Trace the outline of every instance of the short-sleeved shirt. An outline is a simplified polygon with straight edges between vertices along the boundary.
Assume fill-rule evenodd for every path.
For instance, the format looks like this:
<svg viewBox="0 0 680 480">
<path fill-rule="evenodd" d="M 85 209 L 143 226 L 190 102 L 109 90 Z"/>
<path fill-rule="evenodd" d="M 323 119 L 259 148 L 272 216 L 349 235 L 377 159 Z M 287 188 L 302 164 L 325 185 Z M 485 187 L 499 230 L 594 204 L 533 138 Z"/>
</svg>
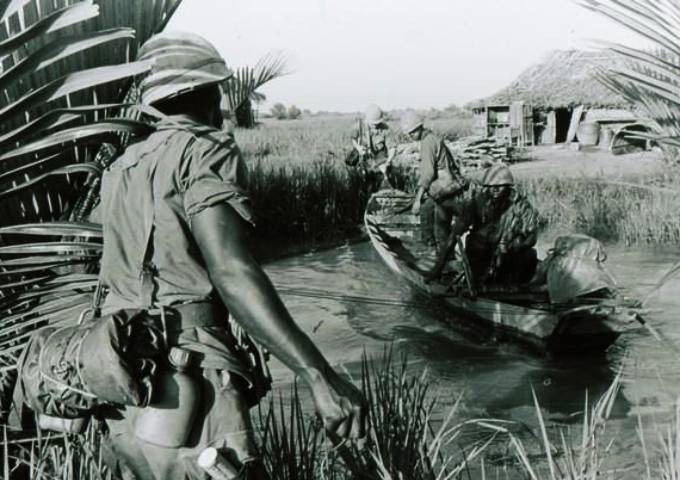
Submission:
<svg viewBox="0 0 680 480">
<path fill-rule="evenodd" d="M 247 170 L 239 150 L 230 134 L 194 122 L 186 116 L 171 116 L 160 122 L 156 131 L 145 140 L 131 145 L 107 170 L 103 176 L 101 214 L 104 237 L 104 244 L 100 280 L 109 290 L 106 301 L 107 307 L 132 308 L 149 308 L 148 287 L 144 285 L 142 272 L 153 272 L 152 302 L 155 307 L 210 299 L 213 289 L 203 260 L 190 228 L 191 218 L 207 208 L 225 201 L 248 222 L 253 223 L 253 214 L 247 194 Z"/>
<path fill-rule="evenodd" d="M 427 191 L 432 183 L 436 180 L 440 180 L 443 184 L 459 183 L 461 189 L 465 186 L 465 182 L 462 176 L 460 166 L 447 146 L 442 138 L 431 131 L 426 130 L 423 135 L 420 145 L 420 157 L 421 155 L 419 186 L 423 188 Z"/>
</svg>

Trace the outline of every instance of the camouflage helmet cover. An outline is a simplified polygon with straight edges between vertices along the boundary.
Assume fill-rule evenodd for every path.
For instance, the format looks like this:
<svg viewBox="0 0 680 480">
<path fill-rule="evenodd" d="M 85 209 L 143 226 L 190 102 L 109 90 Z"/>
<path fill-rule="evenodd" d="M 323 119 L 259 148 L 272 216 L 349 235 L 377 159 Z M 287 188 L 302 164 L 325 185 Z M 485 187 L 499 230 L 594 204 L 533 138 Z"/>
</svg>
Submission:
<svg viewBox="0 0 680 480">
<path fill-rule="evenodd" d="M 514 178 L 508 166 L 504 164 L 500 163 L 489 167 L 485 172 L 482 179 L 482 185 L 486 187 L 501 186 L 510 186 L 514 185 Z"/>
<path fill-rule="evenodd" d="M 144 78 L 140 84 L 142 104 L 149 105 L 206 86 L 219 83 L 230 77 L 233 73 L 227 66 L 224 60 L 215 47 L 203 38 L 195 34 L 186 32 L 171 31 L 161 33 L 152 37 L 141 46 L 138 56 L 138 60 L 150 60 L 152 64 L 149 74 Z"/>
</svg>

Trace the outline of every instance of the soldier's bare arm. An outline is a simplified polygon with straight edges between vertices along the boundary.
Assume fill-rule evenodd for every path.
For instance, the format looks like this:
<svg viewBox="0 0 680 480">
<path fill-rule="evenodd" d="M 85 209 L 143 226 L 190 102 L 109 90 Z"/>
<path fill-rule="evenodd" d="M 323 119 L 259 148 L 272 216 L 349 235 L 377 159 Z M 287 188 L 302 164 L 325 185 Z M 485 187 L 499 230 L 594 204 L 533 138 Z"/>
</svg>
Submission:
<svg viewBox="0 0 680 480">
<path fill-rule="evenodd" d="M 317 409 L 328 430 L 344 438 L 359 438 L 365 436 L 365 419 L 366 411 L 364 398 L 354 385 L 337 375 L 310 339 L 296 324 L 283 304 L 269 279 L 259 264 L 254 258 L 249 247 L 249 225 L 225 202 L 205 209 L 192 218 L 191 227 L 205 261 L 213 284 L 224 302 L 238 323 L 244 327 L 251 335 L 305 381 L 311 389 Z"/>
</svg>

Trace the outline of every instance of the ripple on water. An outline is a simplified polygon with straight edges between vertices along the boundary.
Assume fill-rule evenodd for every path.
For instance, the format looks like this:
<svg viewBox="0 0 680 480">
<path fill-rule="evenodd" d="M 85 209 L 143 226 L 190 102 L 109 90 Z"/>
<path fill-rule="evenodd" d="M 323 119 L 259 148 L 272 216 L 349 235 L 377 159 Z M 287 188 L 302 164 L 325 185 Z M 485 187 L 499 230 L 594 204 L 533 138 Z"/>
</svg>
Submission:
<svg viewBox="0 0 680 480">
<path fill-rule="evenodd" d="M 290 289 L 313 289 L 338 294 L 394 301 L 391 305 L 349 301 L 332 298 L 283 295 L 283 299 L 296 320 L 334 364 L 344 364 L 351 373 L 358 376 L 362 353 L 380 359 L 386 347 L 392 345 L 397 352 L 407 352 L 414 375 L 426 370 L 434 382 L 444 411 L 462 394 L 463 416 L 490 415 L 536 426 L 536 415 L 530 388 L 535 389 L 543 413 L 548 419 L 565 424 L 575 424 L 580 421 L 578 414 L 583 411 L 585 398 L 596 399 L 606 391 L 618 372 L 622 371 L 622 384 L 607 428 L 616 439 L 614 454 L 631 459 L 631 447 L 639 445 L 636 432 L 637 416 L 641 414 L 646 432 L 652 436 L 655 427 L 652 417 L 663 426 L 680 391 L 680 372 L 677 355 L 640 328 L 628 332 L 602 357 L 561 360 L 536 356 L 510 344 L 498 345 L 484 333 L 454 330 L 439 320 L 443 314 L 416 294 L 385 268 L 368 243 L 362 243 L 283 260 L 268 265 L 267 270 L 276 285 Z M 616 248 L 610 249 L 608 264 L 623 286 L 635 296 L 642 297 L 680 257 L 673 251 L 647 251 Z M 646 320 L 680 346 L 680 278 L 671 280 L 651 298 L 648 306 L 654 311 Z M 280 384 L 291 380 L 290 374 L 279 364 L 273 363 L 273 370 Z"/>
</svg>

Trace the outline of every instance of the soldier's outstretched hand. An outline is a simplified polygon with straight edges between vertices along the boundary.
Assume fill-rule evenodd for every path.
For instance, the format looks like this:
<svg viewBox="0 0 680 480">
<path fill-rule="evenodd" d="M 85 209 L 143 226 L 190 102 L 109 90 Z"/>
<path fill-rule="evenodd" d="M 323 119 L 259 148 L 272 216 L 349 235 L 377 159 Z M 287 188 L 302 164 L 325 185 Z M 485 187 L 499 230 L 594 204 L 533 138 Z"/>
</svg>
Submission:
<svg viewBox="0 0 680 480">
<path fill-rule="evenodd" d="M 310 386 L 313 396 L 317 412 L 323 421 L 324 427 L 331 436 L 335 436 L 345 439 L 359 439 L 365 437 L 366 433 L 367 411 L 367 403 L 362 393 L 353 383 L 341 377 L 331 369 L 324 373 L 319 372 L 310 379 Z"/>
</svg>

